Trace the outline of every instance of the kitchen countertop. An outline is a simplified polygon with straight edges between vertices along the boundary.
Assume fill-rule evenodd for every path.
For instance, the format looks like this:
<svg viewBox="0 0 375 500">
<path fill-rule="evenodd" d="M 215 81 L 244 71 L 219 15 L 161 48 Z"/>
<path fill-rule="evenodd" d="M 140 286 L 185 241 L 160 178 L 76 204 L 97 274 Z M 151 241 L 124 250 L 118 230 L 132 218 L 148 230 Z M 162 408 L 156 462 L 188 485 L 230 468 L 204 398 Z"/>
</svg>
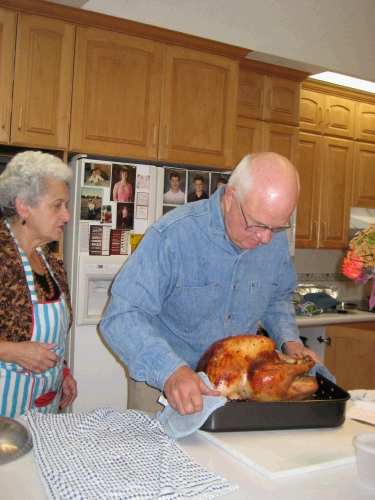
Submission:
<svg viewBox="0 0 375 500">
<path fill-rule="evenodd" d="M 179 441 L 183 448 L 203 465 L 234 484 L 240 485 L 240 489 L 223 497 L 229 500 L 246 500 L 250 498 L 254 500 L 289 500 L 294 497 L 300 500 L 309 500 L 313 498 L 328 499 L 338 498 L 342 500 L 363 499 L 375 499 L 375 489 L 367 487 L 360 482 L 356 463 L 298 475 L 293 477 L 274 480 L 268 479 L 221 448 L 211 442 L 201 432 L 197 432 Z M 33 448 L 30 452 L 14 461 L 0 466 L 0 473 L 1 495 L 2 500 L 42 500 L 46 498 L 39 476 L 35 460 Z M 374 426 L 362 423 L 358 428 L 361 433 L 375 432 Z M 267 432 L 264 432 L 264 447 L 268 447 Z M 297 439 L 292 430 L 290 439 Z M 241 433 L 246 439 L 246 433 Z"/>
<path fill-rule="evenodd" d="M 355 323 L 368 322 L 375 322 L 375 313 L 368 312 L 364 311 L 354 310 L 347 310 L 347 313 L 342 314 L 335 311 L 329 312 L 325 312 L 321 314 L 312 316 L 296 316 L 296 322 L 298 327 L 308 327 L 323 326 L 333 324 Z"/>
</svg>

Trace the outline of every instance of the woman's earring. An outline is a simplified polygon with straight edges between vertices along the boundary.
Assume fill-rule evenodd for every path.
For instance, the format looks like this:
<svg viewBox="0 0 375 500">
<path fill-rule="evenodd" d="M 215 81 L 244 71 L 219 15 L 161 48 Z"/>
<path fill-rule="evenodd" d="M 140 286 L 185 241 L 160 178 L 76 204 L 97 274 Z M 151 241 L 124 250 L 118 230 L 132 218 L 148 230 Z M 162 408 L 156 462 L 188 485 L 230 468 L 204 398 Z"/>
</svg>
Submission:
<svg viewBox="0 0 375 500">
<path fill-rule="evenodd" d="M 22 220 L 22 223 L 20 224 L 25 225 L 26 224 L 26 220 Z"/>
</svg>

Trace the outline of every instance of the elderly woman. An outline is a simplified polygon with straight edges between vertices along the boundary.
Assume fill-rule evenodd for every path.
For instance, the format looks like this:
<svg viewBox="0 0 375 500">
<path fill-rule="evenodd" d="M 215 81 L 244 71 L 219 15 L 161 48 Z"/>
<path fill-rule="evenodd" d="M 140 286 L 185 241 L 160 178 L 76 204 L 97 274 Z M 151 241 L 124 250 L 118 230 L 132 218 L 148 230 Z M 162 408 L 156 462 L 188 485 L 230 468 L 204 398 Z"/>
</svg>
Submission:
<svg viewBox="0 0 375 500">
<path fill-rule="evenodd" d="M 67 334 L 72 320 L 72 313 L 66 273 L 62 262 L 56 259 L 46 245 L 51 242 L 60 240 L 70 216 L 67 208 L 68 198 L 67 182 L 71 179 L 71 169 L 56 157 L 39 152 L 28 151 L 15 155 L 0 177 L 0 280 L 1 284 L 0 295 L 0 415 L 14 418 L 32 409 L 45 413 L 57 413 L 59 409 L 71 404 L 77 396 L 76 383 L 65 364 L 64 355 Z"/>
</svg>

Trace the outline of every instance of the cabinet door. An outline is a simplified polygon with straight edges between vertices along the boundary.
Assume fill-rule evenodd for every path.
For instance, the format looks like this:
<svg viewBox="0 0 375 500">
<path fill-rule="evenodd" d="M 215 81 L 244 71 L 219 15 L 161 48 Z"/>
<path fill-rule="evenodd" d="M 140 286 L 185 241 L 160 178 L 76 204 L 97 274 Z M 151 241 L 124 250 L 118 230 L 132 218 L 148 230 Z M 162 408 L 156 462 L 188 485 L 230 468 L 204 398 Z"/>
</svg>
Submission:
<svg viewBox="0 0 375 500">
<path fill-rule="evenodd" d="M 343 139 L 323 137 L 323 166 L 321 196 L 321 208 L 319 230 L 319 248 L 347 248 L 349 240 L 349 226 L 351 195 L 352 169 L 353 159 L 353 142 Z"/>
<path fill-rule="evenodd" d="M 324 123 L 324 134 L 342 137 L 352 139 L 354 138 L 355 112 L 355 102 L 344 98 L 333 96 L 325 95 L 324 98 L 325 107 L 323 119 Z"/>
<path fill-rule="evenodd" d="M 279 154 L 289 159 L 293 165 L 298 166 L 298 154 L 299 132 L 299 128 L 275 123 L 269 123 L 263 122 L 263 130 L 262 151 L 271 151 Z"/>
<path fill-rule="evenodd" d="M 354 149 L 353 180 L 352 202 L 352 206 L 375 208 L 375 144 L 369 144 L 358 142 L 354 142 Z"/>
<path fill-rule="evenodd" d="M 371 104 L 357 102 L 356 105 L 355 132 L 355 140 L 368 141 L 375 143 L 375 105 Z"/>
<path fill-rule="evenodd" d="M 336 378 L 336 383 L 345 390 L 362 389 L 375 389 L 375 359 L 374 355 L 375 347 L 375 323 L 358 323 L 360 324 L 333 325 L 326 328 L 326 339 L 331 338 L 331 345 L 325 347 L 324 361 L 327 368 Z"/>
<path fill-rule="evenodd" d="M 321 134 L 323 131 L 323 95 L 319 93 L 302 89 L 301 89 L 300 112 L 300 120 L 299 125 L 301 131 L 311 132 Z"/>
<path fill-rule="evenodd" d="M 0 143 L 5 144 L 9 144 L 10 132 L 10 124 L 13 82 L 13 77 L 15 50 L 16 28 L 17 13 L 0 9 L 0 106 L 1 118 Z"/>
<path fill-rule="evenodd" d="M 300 180 L 300 193 L 297 206 L 296 223 L 296 239 L 295 244 L 296 248 L 317 248 L 318 242 L 318 230 L 320 199 L 321 190 L 322 168 L 322 140 L 321 136 L 299 132 L 299 154 L 298 169 Z"/>
<path fill-rule="evenodd" d="M 74 46 L 75 26 L 58 20 L 23 14 L 19 14 L 18 20 L 12 119 L 11 132 L 11 143 L 17 145 L 50 148 L 67 149 L 69 135 Z"/>
<path fill-rule="evenodd" d="M 71 137 L 70 138 L 70 150 L 94 154 L 123 156 L 135 158 L 156 159 L 160 108 L 162 63 L 162 45 L 153 41 L 99 29 L 78 27 L 77 34 L 74 76 Z"/>
<path fill-rule="evenodd" d="M 258 120 L 251 119 L 239 117 L 237 120 L 237 136 L 236 145 L 235 164 L 238 164 L 241 159 L 248 154 L 259 152 L 262 150 L 262 122 Z"/>
<path fill-rule="evenodd" d="M 262 119 L 263 115 L 264 95 L 265 76 L 260 74 L 244 70 L 240 70 L 239 76 L 238 95 L 238 116 L 247 118 Z"/>
<path fill-rule="evenodd" d="M 167 46 L 166 51 L 163 98 L 158 159 L 196 165 L 232 168 L 234 164 L 234 145 L 236 129 L 238 71 L 238 61 L 215 55 L 181 47 Z"/>
<path fill-rule="evenodd" d="M 273 122 L 299 126 L 300 91 L 300 83 L 298 82 L 277 77 L 266 76 L 265 81 L 265 103 L 263 113 L 264 120 L 268 120 Z"/>
</svg>

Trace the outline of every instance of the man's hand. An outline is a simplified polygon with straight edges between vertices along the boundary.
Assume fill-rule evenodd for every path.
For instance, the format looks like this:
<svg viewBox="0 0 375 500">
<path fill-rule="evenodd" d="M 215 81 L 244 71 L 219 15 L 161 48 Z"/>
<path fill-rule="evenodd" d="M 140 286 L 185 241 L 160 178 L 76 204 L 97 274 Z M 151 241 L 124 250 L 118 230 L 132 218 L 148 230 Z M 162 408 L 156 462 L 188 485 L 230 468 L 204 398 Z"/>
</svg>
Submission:
<svg viewBox="0 0 375 500">
<path fill-rule="evenodd" d="M 60 356 L 53 352 L 57 345 L 57 344 L 34 342 L 36 341 L 15 342 L 3 341 L 1 344 L 1 354 L 0 359 L 17 364 L 26 370 L 34 373 L 39 374 L 51 368 L 55 367 L 60 360 Z"/>
<path fill-rule="evenodd" d="M 210 389 L 202 380 L 199 375 L 187 366 L 184 366 L 177 369 L 166 381 L 164 385 L 164 393 L 170 405 L 181 415 L 191 414 L 202 411 L 203 407 L 203 402 L 202 395 L 219 396 L 220 392 L 217 390 Z"/>
<path fill-rule="evenodd" d="M 70 405 L 76 399 L 77 395 L 77 384 L 74 378 L 69 374 L 63 381 L 62 386 L 62 394 L 60 399 L 59 408 L 63 408 Z"/>
<path fill-rule="evenodd" d="M 285 344 L 285 354 L 286 354 L 291 357 L 298 358 L 303 358 L 307 356 L 309 356 L 315 361 L 321 364 L 323 364 L 323 363 L 320 359 L 315 352 L 309 349 L 297 342 L 290 341 Z"/>
</svg>

